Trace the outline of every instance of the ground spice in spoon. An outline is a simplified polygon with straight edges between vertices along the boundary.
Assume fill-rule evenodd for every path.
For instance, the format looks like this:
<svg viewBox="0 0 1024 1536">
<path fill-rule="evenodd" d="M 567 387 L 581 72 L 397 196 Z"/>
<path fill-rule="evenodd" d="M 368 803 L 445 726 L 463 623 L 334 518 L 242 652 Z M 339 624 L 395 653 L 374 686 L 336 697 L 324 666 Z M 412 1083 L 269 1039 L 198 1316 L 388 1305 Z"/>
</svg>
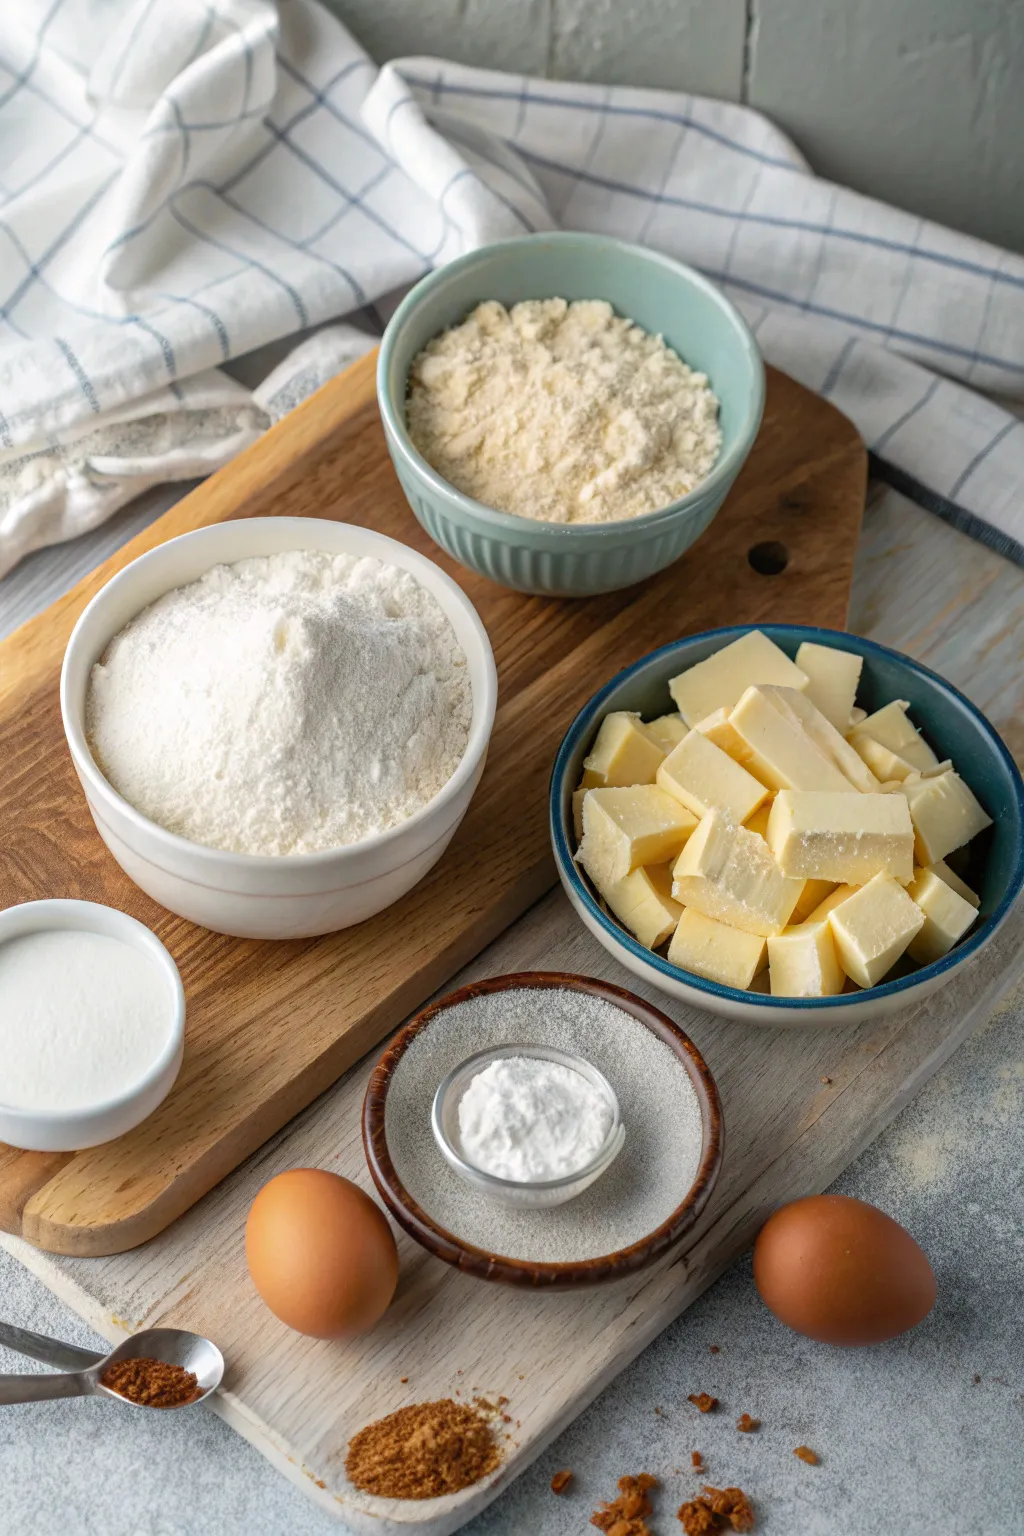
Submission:
<svg viewBox="0 0 1024 1536">
<path fill-rule="evenodd" d="M 489 1420 L 468 1405 L 445 1399 L 404 1407 L 362 1429 L 350 1440 L 345 1467 L 349 1480 L 360 1490 L 383 1497 L 425 1499 L 454 1493 L 495 1471 L 501 1457 Z"/>
<path fill-rule="evenodd" d="M 152 1407 L 165 1408 L 180 1406 L 197 1400 L 202 1394 L 196 1375 L 181 1366 L 147 1357 L 129 1357 L 112 1363 L 100 1379 L 102 1385 L 132 1402 Z"/>
</svg>

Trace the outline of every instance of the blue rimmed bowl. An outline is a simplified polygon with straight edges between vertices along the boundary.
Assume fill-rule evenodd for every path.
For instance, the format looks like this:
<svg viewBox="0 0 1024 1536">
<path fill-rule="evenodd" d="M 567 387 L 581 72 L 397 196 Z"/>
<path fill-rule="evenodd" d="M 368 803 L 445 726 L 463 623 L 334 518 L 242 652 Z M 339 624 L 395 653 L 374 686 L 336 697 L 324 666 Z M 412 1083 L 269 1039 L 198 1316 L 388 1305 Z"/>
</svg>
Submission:
<svg viewBox="0 0 1024 1536">
<path fill-rule="evenodd" d="M 678 559 L 707 528 L 731 487 L 755 440 L 764 407 L 764 366 L 749 328 L 729 301 L 702 274 L 666 256 L 598 235 L 557 231 L 500 243 L 473 251 L 425 277 L 400 304 L 386 330 L 378 356 L 377 393 L 388 449 L 413 513 L 432 539 L 463 565 L 506 586 L 526 592 L 563 596 L 588 596 L 638 583 Z M 463 319 L 480 302 L 492 298 L 506 304 L 558 296 L 569 300 L 602 299 L 652 333 L 661 334 L 688 364 L 706 373 L 720 402 L 721 452 L 712 472 L 691 494 L 658 511 L 617 523 L 566 525 L 534 521 L 491 509 L 456 490 L 428 464 L 411 442 L 405 423 L 407 380 L 412 361 L 430 339 Z"/>
<path fill-rule="evenodd" d="M 617 675 L 591 699 L 569 727 L 556 758 L 550 787 L 550 826 L 555 859 L 562 885 L 580 919 L 608 951 L 635 975 L 683 1002 L 745 1023 L 772 1026 L 840 1025 L 886 1014 L 924 999 L 988 944 L 1024 889 L 1024 782 L 1011 756 L 992 724 L 964 695 L 935 673 L 904 655 L 853 634 L 807 626 L 766 624 L 759 627 L 792 658 L 803 641 L 855 652 L 864 658 L 857 702 L 871 712 L 896 697 L 910 701 L 911 715 L 941 759 L 949 757 L 995 823 L 969 845 L 970 863 L 963 876 L 981 898 L 978 921 L 961 943 L 940 960 L 869 989 L 823 998 L 788 998 L 730 988 L 687 972 L 644 947 L 606 912 L 584 872 L 575 865 L 571 797 L 582 775 L 582 762 L 606 713 L 633 709 L 648 719 L 674 709 L 667 681 L 748 632 L 750 625 L 708 631 L 667 645 Z"/>
</svg>

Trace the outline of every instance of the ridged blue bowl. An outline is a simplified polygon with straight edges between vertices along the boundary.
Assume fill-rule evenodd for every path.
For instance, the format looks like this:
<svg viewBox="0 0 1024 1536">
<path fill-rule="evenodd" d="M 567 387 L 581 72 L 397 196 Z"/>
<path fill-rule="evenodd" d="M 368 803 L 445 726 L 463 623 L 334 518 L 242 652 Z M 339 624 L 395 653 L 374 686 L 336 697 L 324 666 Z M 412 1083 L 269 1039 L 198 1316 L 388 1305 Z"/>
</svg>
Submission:
<svg viewBox="0 0 1024 1536">
<path fill-rule="evenodd" d="M 851 1024 L 914 1004 L 945 983 L 990 941 L 1024 890 L 1024 782 L 1005 744 L 987 718 L 951 684 L 909 657 L 852 634 L 800 625 L 766 624 L 759 627 L 792 658 L 803 641 L 855 652 L 864 658 L 857 701 L 871 712 L 896 697 L 910 701 L 910 714 L 940 758 L 949 757 L 995 823 L 969 844 L 970 862 L 964 877 L 981 898 L 979 919 L 957 946 L 936 962 L 868 989 L 822 998 L 779 997 L 735 989 L 689 973 L 643 946 L 609 915 L 575 860 L 571 799 L 582 773 L 582 764 L 602 719 L 613 710 L 633 710 L 650 719 L 673 709 L 668 680 L 748 632 L 749 625 L 704 632 L 662 647 L 620 673 L 595 694 L 569 727 L 557 755 L 550 786 L 550 828 L 556 864 L 562 884 L 579 917 L 604 947 L 635 975 L 683 1002 L 745 1023 L 774 1026 Z"/>
<path fill-rule="evenodd" d="M 745 322 L 722 294 L 697 272 L 661 254 L 596 235 L 560 231 L 509 241 L 476 250 L 425 277 L 400 304 L 384 334 L 378 362 L 377 393 L 387 443 L 399 479 L 415 516 L 434 541 L 460 563 L 508 587 L 527 592 L 563 596 L 588 596 L 638 583 L 678 559 L 709 525 L 734 481 L 755 440 L 764 404 L 764 368 L 755 342 Z M 570 300 L 602 298 L 650 332 L 661 334 L 688 364 L 706 373 L 721 403 L 722 451 L 711 473 L 691 494 L 654 513 L 616 523 L 573 526 L 529 520 L 492 509 L 459 492 L 432 469 L 412 444 L 404 422 L 407 382 L 411 361 L 431 338 L 461 320 L 481 301 L 495 298 L 508 306 L 525 299 L 557 297 Z"/>
</svg>

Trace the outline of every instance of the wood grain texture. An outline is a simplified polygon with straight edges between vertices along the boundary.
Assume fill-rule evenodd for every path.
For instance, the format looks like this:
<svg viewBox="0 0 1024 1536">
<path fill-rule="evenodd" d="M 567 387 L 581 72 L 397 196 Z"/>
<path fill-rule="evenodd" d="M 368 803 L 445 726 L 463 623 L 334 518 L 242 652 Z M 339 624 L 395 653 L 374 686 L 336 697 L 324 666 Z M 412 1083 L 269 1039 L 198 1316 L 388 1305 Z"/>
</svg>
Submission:
<svg viewBox="0 0 1024 1536">
<path fill-rule="evenodd" d="M 430 542 L 412 516 L 391 469 L 377 418 L 372 355 L 332 382 L 0 647 L 0 758 L 7 769 L 0 787 L 0 906 L 49 895 L 99 900 L 129 912 L 156 931 L 180 967 L 188 1001 L 185 1063 L 173 1093 L 148 1121 L 120 1141 L 74 1155 L 58 1166 L 0 1152 L 0 1225 L 52 1251 L 90 1256 L 124 1250 L 157 1234 L 315 1097 L 553 884 L 544 804 L 547 779 L 560 736 L 580 706 L 614 672 L 670 638 L 721 624 L 772 619 L 843 626 L 863 502 L 866 456 L 850 424 L 831 407 L 781 374 L 770 373 L 765 422 L 748 464 L 711 529 L 682 560 L 641 587 L 585 601 L 560 601 L 512 593 L 456 566 Z M 370 526 L 423 550 L 458 580 L 476 605 L 492 640 L 499 672 L 499 705 L 487 770 L 464 823 L 442 861 L 410 896 L 373 920 L 327 938 L 274 944 L 235 940 L 197 928 L 152 903 L 120 872 L 93 829 L 64 745 L 56 684 L 66 638 L 85 604 L 114 572 L 164 539 L 219 520 L 268 514 L 329 517 Z M 789 561 L 779 576 L 759 575 L 746 555 L 764 541 L 784 545 Z"/>
</svg>

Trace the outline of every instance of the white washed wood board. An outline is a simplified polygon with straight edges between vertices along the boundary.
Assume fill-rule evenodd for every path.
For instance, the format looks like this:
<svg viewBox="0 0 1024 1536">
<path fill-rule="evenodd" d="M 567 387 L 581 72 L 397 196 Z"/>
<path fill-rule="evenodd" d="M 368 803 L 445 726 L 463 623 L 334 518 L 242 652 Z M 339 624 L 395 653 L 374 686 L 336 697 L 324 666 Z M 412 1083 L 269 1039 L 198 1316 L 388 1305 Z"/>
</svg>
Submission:
<svg viewBox="0 0 1024 1536">
<path fill-rule="evenodd" d="M 110 1340 L 156 1319 L 210 1331 L 225 1347 L 231 1368 L 216 1410 L 322 1506 L 353 1531 L 444 1534 L 457 1528 L 500 1492 L 667 1323 L 684 1310 L 750 1241 L 764 1213 L 787 1198 L 828 1186 L 983 1019 L 1024 971 L 1024 912 L 1017 912 L 979 962 L 920 1009 L 875 1024 L 833 1031 L 754 1031 L 688 1011 L 646 992 L 690 1031 L 719 1081 L 726 1114 L 726 1159 L 719 1185 L 692 1243 L 648 1274 L 619 1284 L 614 1292 L 535 1297 L 459 1276 L 399 1236 L 404 1280 L 386 1324 L 360 1344 L 346 1346 L 299 1339 L 262 1310 L 246 1278 L 240 1238 L 249 1201 L 263 1181 L 282 1168 L 310 1163 L 333 1168 L 370 1187 L 360 1146 L 358 1109 L 372 1061 L 361 1064 L 163 1235 L 136 1251 L 95 1261 L 54 1258 L 10 1237 L 0 1241 Z M 963 687 L 990 714 L 1020 756 L 1024 697 L 1024 578 L 1019 570 L 889 493 L 869 505 L 854 588 L 850 627 L 918 655 Z M 494 1482 L 435 1505 L 362 1500 L 347 1487 L 342 1469 L 347 1438 L 362 1423 L 401 1404 L 473 1389 L 509 1395 L 513 1438 L 505 1466 Z M 580 970 L 646 991 L 617 967 L 575 921 L 561 895 L 552 893 L 451 984 L 503 971 L 534 968 Z"/>
</svg>

